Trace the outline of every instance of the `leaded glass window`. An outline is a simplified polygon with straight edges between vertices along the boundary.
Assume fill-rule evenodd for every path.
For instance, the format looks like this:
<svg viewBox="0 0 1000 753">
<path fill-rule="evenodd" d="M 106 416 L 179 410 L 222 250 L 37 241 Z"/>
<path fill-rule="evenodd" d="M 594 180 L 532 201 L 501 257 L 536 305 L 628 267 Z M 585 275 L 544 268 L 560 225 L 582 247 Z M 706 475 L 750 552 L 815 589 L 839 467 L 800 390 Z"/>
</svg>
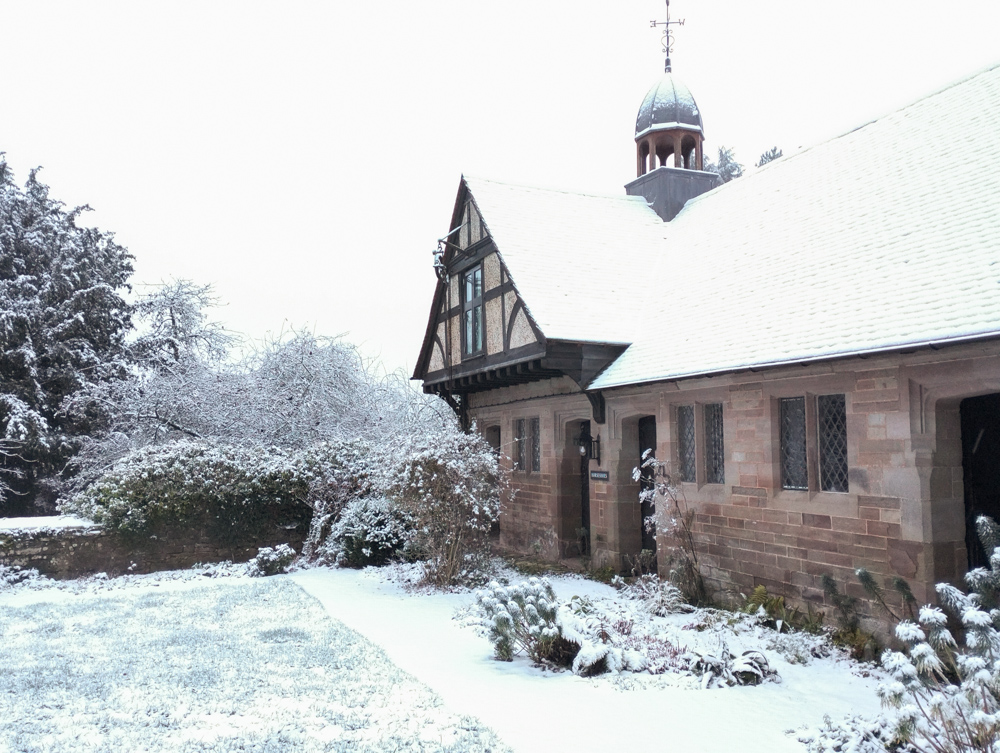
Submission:
<svg viewBox="0 0 1000 753">
<path fill-rule="evenodd" d="M 723 417 L 722 404 L 705 404 L 704 409 L 705 439 L 706 483 L 719 484 L 725 483 L 724 464 Z"/>
<path fill-rule="evenodd" d="M 677 422 L 679 465 L 679 472 L 680 480 L 684 482 L 696 482 L 696 435 L 694 413 L 694 406 L 688 405 L 677 407 Z"/>
<path fill-rule="evenodd" d="M 807 454 L 806 449 L 806 430 L 805 397 L 781 399 L 780 404 L 780 440 L 781 484 L 784 489 L 808 490 Z"/>
<path fill-rule="evenodd" d="M 463 352 L 466 356 L 480 353 L 483 349 L 484 336 L 483 303 L 482 266 L 478 266 L 463 274 Z"/>
<path fill-rule="evenodd" d="M 531 450 L 531 470 L 534 472 L 539 472 L 541 468 L 540 457 L 540 422 L 539 418 L 531 418 L 529 424 L 529 434 Z"/>
<path fill-rule="evenodd" d="M 817 401 L 817 420 L 819 437 L 820 487 L 822 491 L 848 492 L 848 473 L 845 395 L 841 394 L 818 396 Z"/>
<path fill-rule="evenodd" d="M 515 422 L 514 443 L 515 441 L 514 464 L 514 470 L 522 471 L 526 469 L 526 423 L 524 419 L 517 419 Z"/>
</svg>

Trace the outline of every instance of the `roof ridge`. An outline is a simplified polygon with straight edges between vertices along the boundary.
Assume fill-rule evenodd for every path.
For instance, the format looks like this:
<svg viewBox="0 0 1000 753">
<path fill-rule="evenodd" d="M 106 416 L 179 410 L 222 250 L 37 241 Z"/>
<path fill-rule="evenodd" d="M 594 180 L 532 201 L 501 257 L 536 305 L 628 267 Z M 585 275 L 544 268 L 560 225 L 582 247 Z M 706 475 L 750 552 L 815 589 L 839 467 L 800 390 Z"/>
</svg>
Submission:
<svg viewBox="0 0 1000 753">
<path fill-rule="evenodd" d="M 787 164 L 800 157 L 815 150 L 845 138 L 893 115 L 904 112 L 926 100 L 933 98 L 991 71 L 1000 69 L 1000 61 L 981 68 L 933 91 L 917 98 L 904 105 L 888 111 L 879 116 L 867 120 L 837 135 L 797 150 L 784 157 L 772 161 L 740 177 L 744 179 L 751 179 L 762 170 L 772 168 L 776 163 Z M 712 190 L 686 201 L 685 208 L 703 201 L 714 195 L 717 196 L 731 186 L 737 183 L 734 179 L 727 183 L 723 183 Z"/>
<path fill-rule="evenodd" d="M 483 182 L 513 188 L 564 194 L 575 196 L 609 199 L 624 200 L 631 202 L 638 199 L 645 203 L 645 198 L 616 193 L 604 193 L 593 191 L 577 191 L 567 188 L 519 183 L 515 183 L 467 174 L 463 174 L 461 180 L 477 182 Z"/>
</svg>

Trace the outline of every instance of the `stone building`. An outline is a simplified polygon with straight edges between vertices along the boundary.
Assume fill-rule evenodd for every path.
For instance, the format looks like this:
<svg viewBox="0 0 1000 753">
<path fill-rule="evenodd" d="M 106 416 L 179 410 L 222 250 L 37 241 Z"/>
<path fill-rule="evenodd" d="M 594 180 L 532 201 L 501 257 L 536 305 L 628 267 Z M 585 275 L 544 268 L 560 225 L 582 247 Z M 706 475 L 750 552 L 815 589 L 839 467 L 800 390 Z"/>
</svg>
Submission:
<svg viewBox="0 0 1000 753">
<path fill-rule="evenodd" d="M 1000 514 L 1000 65 L 818 146 L 787 156 L 722 186 L 702 168 L 703 121 L 691 93 L 668 71 L 641 104 L 636 126 L 637 174 L 624 195 L 602 196 L 526 187 L 463 176 L 437 267 L 439 279 L 415 376 L 507 455 L 519 493 L 501 515 L 501 541 L 518 549 L 541 545 L 551 558 L 588 553 L 614 564 L 658 543 L 645 528 L 634 471 L 645 448 L 667 461 L 696 517 L 696 534 L 706 575 L 719 587 L 749 588 L 758 583 L 790 597 L 819 598 L 823 572 L 849 584 L 857 567 L 909 579 L 918 599 L 927 599 L 935 582 L 957 579 L 980 558 L 971 522 L 979 513 Z"/>
</svg>

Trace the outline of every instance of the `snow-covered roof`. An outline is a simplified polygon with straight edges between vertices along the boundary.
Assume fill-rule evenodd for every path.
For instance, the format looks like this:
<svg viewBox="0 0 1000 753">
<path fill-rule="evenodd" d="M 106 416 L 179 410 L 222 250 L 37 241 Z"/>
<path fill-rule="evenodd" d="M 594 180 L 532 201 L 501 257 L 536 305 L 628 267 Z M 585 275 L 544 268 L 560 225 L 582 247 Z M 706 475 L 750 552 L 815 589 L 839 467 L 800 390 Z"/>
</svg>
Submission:
<svg viewBox="0 0 1000 753">
<path fill-rule="evenodd" d="M 634 250 L 664 248 L 665 225 L 641 197 L 582 194 L 558 190 L 517 186 L 468 176 L 464 178 L 495 244 L 512 275 L 512 280 L 534 320 L 547 338 L 609 343 L 631 343 L 634 338 L 641 306 L 630 295 L 649 258 L 638 259 Z M 617 316 L 608 316 L 608 309 L 617 308 Z"/>
<path fill-rule="evenodd" d="M 662 223 L 638 198 L 589 196 L 522 188 L 475 180 L 469 186 L 517 287 L 546 337 L 633 343 L 590 387 L 599 388 L 1000 335 L 1000 66 L 996 66 L 838 138 L 777 161 L 691 201 L 672 222 Z"/>
</svg>

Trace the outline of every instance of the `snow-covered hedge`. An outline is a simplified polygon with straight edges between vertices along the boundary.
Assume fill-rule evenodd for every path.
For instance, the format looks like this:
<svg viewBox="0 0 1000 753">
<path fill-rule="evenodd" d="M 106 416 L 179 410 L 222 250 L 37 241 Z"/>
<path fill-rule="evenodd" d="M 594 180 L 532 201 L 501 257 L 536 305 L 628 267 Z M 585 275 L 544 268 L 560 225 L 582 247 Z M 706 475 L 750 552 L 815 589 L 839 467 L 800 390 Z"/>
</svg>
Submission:
<svg viewBox="0 0 1000 753">
<path fill-rule="evenodd" d="M 353 500 L 343 509 L 340 519 L 333 525 L 329 535 L 317 551 L 320 561 L 333 561 L 340 565 L 351 567 L 381 566 L 387 563 L 404 549 L 413 533 L 413 521 L 411 516 L 385 497 L 366 497 Z"/>
<path fill-rule="evenodd" d="M 304 503 L 308 488 L 288 456 L 282 451 L 181 440 L 167 444 L 148 447 L 131 453 L 117 463 L 97 482 L 61 505 L 63 511 L 91 519 L 106 528 L 137 537 L 148 537 L 160 526 L 180 527 L 191 526 L 204 527 L 207 533 L 220 542 L 228 543 L 255 537 L 278 522 L 303 524 L 308 520 L 311 511 Z"/>
<path fill-rule="evenodd" d="M 479 434 L 467 434 L 456 432 L 441 432 L 410 454 L 393 472 L 390 493 L 415 520 L 414 545 L 426 557 L 429 580 L 439 584 L 451 583 L 476 570 L 488 551 L 490 529 L 499 516 L 501 496 L 507 493 L 507 480 L 492 449 Z"/>
</svg>

